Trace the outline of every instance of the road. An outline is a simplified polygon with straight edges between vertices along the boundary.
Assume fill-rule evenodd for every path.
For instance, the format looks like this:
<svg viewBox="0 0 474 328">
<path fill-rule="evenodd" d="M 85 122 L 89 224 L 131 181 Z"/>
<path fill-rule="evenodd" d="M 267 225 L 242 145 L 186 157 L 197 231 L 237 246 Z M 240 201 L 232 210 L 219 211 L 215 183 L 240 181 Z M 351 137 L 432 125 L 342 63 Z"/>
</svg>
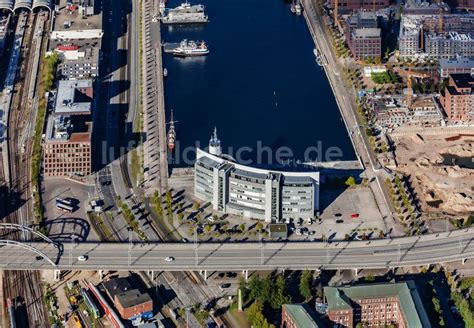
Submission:
<svg viewBox="0 0 474 328">
<path fill-rule="evenodd" d="M 63 244 L 64 250 L 57 263 L 57 269 L 68 270 L 139 270 L 184 271 L 213 270 L 220 271 L 289 269 L 296 270 L 316 268 L 327 269 L 357 269 L 418 266 L 474 258 L 474 228 L 420 236 L 366 241 L 336 242 L 329 243 L 317 242 L 308 242 L 220 243 L 152 243 L 142 244 L 120 243 L 93 243 Z M 53 267 L 45 261 L 35 261 L 35 253 L 13 246 L 2 246 L 0 257 L 0 268 L 19 269 L 50 269 Z M 30 245 L 42 250 L 53 259 L 58 255 L 51 246 L 45 243 L 31 243 Z M 81 255 L 88 255 L 88 261 L 80 261 L 76 258 Z M 169 255 L 176 259 L 172 262 L 163 261 Z"/>
<path fill-rule="evenodd" d="M 366 178 L 370 181 L 370 186 L 373 192 L 386 226 L 393 225 L 394 221 L 388 195 L 382 184 L 385 179 L 385 172 L 381 167 L 374 155 L 370 150 L 370 144 L 367 139 L 360 119 L 356 116 L 357 110 L 355 103 L 355 90 L 348 90 L 345 86 L 345 82 L 341 70 L 342 64 L 336 57 L 332 50 L 330 42 L 324 31 L 323 27 L 325 23 L 316 10 L 317 4 L 315 0 L 303 0 L 304 12 L 304 16 L 313 39 L 315 43 L 324 57 L 324 68 L 329 82 L 333 91 L 334 95 L 355 150 L 362 164 L 364 165 Z M 395 235 L 402 235 L 403 231 L 399 229 L 391 232 Z"/>
</svg>

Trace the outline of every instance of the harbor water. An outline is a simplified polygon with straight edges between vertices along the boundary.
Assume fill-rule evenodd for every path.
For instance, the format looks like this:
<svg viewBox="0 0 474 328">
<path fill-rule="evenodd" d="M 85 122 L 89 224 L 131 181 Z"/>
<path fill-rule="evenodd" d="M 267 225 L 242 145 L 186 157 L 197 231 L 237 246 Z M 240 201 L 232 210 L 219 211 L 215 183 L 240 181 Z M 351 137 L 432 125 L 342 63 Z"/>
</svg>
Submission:
<svg viewBox="0 0 474 328">
<path fill-rule="evenodd" d="M 172 108 L 176 122 L 177 144 L 174 156 L 177 166 L 187 166 L 196 154 L 191 150 L 196 146 L 206 147 L 213 129 L 217 128 L 223 151 L 241 159 L 250 160 L 252 164 L 268 164 L 284 157 L 288 160 L 355 160 L 355 154 L 332 92 L 324 72 L 316 63 L 313 51 L 314 45 L 303 17 L 293 15 L 290 11 L 290 5 L 278 0 L 222 0 L 218 1 L 194 0 L 206 6 L 206 13 L 209 17 L 209 23 L 202 25 L 163 25 L 162 30 L 162 41 L 166 43 L 177 43 L 184 39 L 207 42 L 210 52 L 208 56 L 188 58 L 177 58 L 168 53 L 164 53 L 164 66 L 168 72 L 164 85 L 167 118 Z M 174 7 L 180 5 L 179 1 L 171 0 L 166 6 Z M 333 155 L 328 158 L 328 151 Z"/>
</svg>

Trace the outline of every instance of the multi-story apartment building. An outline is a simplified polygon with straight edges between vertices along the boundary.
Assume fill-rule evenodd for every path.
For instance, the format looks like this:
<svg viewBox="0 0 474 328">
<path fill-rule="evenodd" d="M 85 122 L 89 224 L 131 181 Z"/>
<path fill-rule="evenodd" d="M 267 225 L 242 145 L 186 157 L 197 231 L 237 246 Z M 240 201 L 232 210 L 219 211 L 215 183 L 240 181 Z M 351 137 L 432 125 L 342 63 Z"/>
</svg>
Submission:
<svg viewBox="0 0 474 328">
<path fill-rule="evenodd" d="M 454 58 L 458 55 L 465 57 L 470 57 L 474 56 L 474 37 L 469 33 L 448 32 L 441 34 L 429 33 L 425 34 L 425 53 L 429 58 L 438 59 L 445 58 L 447 59 Z"/>
<path fill-rule="evenodd" d="M 49 116 L 47 124 L 46 133 L 43 148 L 43 167 L 45 176 L 82 177 L 91 173 L 91 160 L 92 112 L 93 84 L 91 80 L 71 81 L 65 80 L 59 82 L 55 103 L 54 112 Z"/>
<path fill-rule="evenodd" d="M 449 74 L 448 86 L 442 91 L 440 100 L 446 114 L 449 122 L 456 123 L 468 123 L 474 121 L 474 77 L 469 74 Z"/>
<path fill-rule="evenodd" d="M 357 28 L 352 31 L 349 44 L 350 49 L 353 55 L 356 60 L 370 60 L 379 61 L 381 57 L 381 45 L 382 47 L 381 30 L 378 28 Z"/>
<path fill-rule="evenodd" d="M 242 165 L 228 159 L 215 152 L 211 145 L 209 153 L 197 148 L 197 157 L 195 165 L 194 193 L 197 198 L 211 202 L 215 210 L 264 220 L 268 222 L 276 219 L 303 218 L 312 218 L 318 209 L 319 199 L 319 172 L 285 172 L 268 170 Z"/>
<path fill-rule="evenodd" d="M 338 6 L 339 10 L 346 10 L 346 11 L 350 10 L 365 9 L 370 10 L 384 8 L 390 5 L 390 0 L 376 0 L 372 1 L 366 0 L 338 0 Z M 335 0 L 331 0 L 330 4 L 332 9 L 335 5 Z"/>
<path fill-rule="evenodd" d="M 382 327 L 393 325 L 399 328 L 431 328 L 430 322 L 420 298 L 415 285 L 411 280 L 406 282 L 398 283 L 375 284 L 346 287 L 325 287 L 324 290 L 325 299 L 327 304 L 327 312 L 329 320 L 337 327 L 355 327 L 358 323 L 362 323 L 370 327 Z"/>
<path fill-rule="evenodd" d="M 420 51 L 420 36 L 422 24 L 418 19 L 407 15 L 403 15 L 401 19 L 398 41 L 399 55 L 404 58 L 413 58 L 419 55 Z"/>
<path fill-rule="evenodd" d="M 442 78 L 448 78 L 450 74 L 469 74 L 474 77 L 474 57 L 469 58 L 463 57 L 459 57 L 454 59 L 439 59 L 439 76 Z"/>
</svg>

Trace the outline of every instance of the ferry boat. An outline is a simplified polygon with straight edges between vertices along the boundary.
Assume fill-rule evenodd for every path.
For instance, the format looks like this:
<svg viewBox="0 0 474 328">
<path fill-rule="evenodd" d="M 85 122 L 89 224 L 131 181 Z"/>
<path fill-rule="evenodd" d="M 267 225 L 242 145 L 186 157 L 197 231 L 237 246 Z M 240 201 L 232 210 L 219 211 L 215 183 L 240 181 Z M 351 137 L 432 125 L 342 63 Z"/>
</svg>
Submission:
<svg viewBox="0 0 474 328">
<path fill-rule="evenodd" d="M 181 41 L 179 46 L 173 50 L 173 55 L 179 57 L 203 56 L 207 55 L 209 54 L 209 50 L 207 46 L 204 41 L 203 41 L 198 44 L 197 42 L 184 39 L 185 40 Z"/>
<path fill-rule="evenodd" d="M 167 77 L 168 73 L 168 72 L 167 68 L 164 68 L 163 71 L 163 76 L 166 77 Z"/>
<path fill-rule="evenodd" d="M 205 13 L 205 7 L 202 5 L 192 5 L 187 1 L 172 9 L 164 9 L 162 16 L 162 20 L 163 24 L 189 24 L 208 23 L 208 17 Z"/>
<path fill-rule="evenodd" d="M 175 148 L 176 136 L 175 128 L 174 123 L 178 122 L 176 121 L 174 121 L 173 110 L 171 110 L 170 122 L 166 123 L 169 124 L 169 128 L 167 136 L 167 141 L 168 149 L 171 151 Z"/>
</svg>

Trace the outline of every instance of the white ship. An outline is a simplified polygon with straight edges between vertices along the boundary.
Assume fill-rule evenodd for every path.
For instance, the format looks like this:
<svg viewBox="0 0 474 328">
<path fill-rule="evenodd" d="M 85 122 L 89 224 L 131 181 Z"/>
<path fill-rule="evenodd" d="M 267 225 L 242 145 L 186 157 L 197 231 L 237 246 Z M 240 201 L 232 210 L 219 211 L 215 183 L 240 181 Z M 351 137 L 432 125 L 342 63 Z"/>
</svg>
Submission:
<svg viewBox="0 0 474 328">
<path fill-rule="evenodd" d="M 178 47 L 173 50 L 173 54 L 174 56 L 183 57 L 200 56 L 204 56 L 209 54 L 209 50 L 207 46 L 204 41 L 198 43 L 194 41 L 189 41 L 185 39 L 185 40 L 181 41 L 179 47 Z"/>
<path fill-rule="evenodd" d="M 300 3 L 298 3 L 295 5 L 295 9 L 296 15 L 301 15 L 302 13 L 302 7 Z"/>
<path fill-rule="evenodd" d="M 197 5 L 190 5 L 190 3 L 186 1 L 177 7 L 172 9 L 166 9 L 163 14 L 162 21 L 165 24 L 191 24 L 208 23 L 208 17 L 205 13 L 205 7 L 199 4 Z"/>
</svg>

